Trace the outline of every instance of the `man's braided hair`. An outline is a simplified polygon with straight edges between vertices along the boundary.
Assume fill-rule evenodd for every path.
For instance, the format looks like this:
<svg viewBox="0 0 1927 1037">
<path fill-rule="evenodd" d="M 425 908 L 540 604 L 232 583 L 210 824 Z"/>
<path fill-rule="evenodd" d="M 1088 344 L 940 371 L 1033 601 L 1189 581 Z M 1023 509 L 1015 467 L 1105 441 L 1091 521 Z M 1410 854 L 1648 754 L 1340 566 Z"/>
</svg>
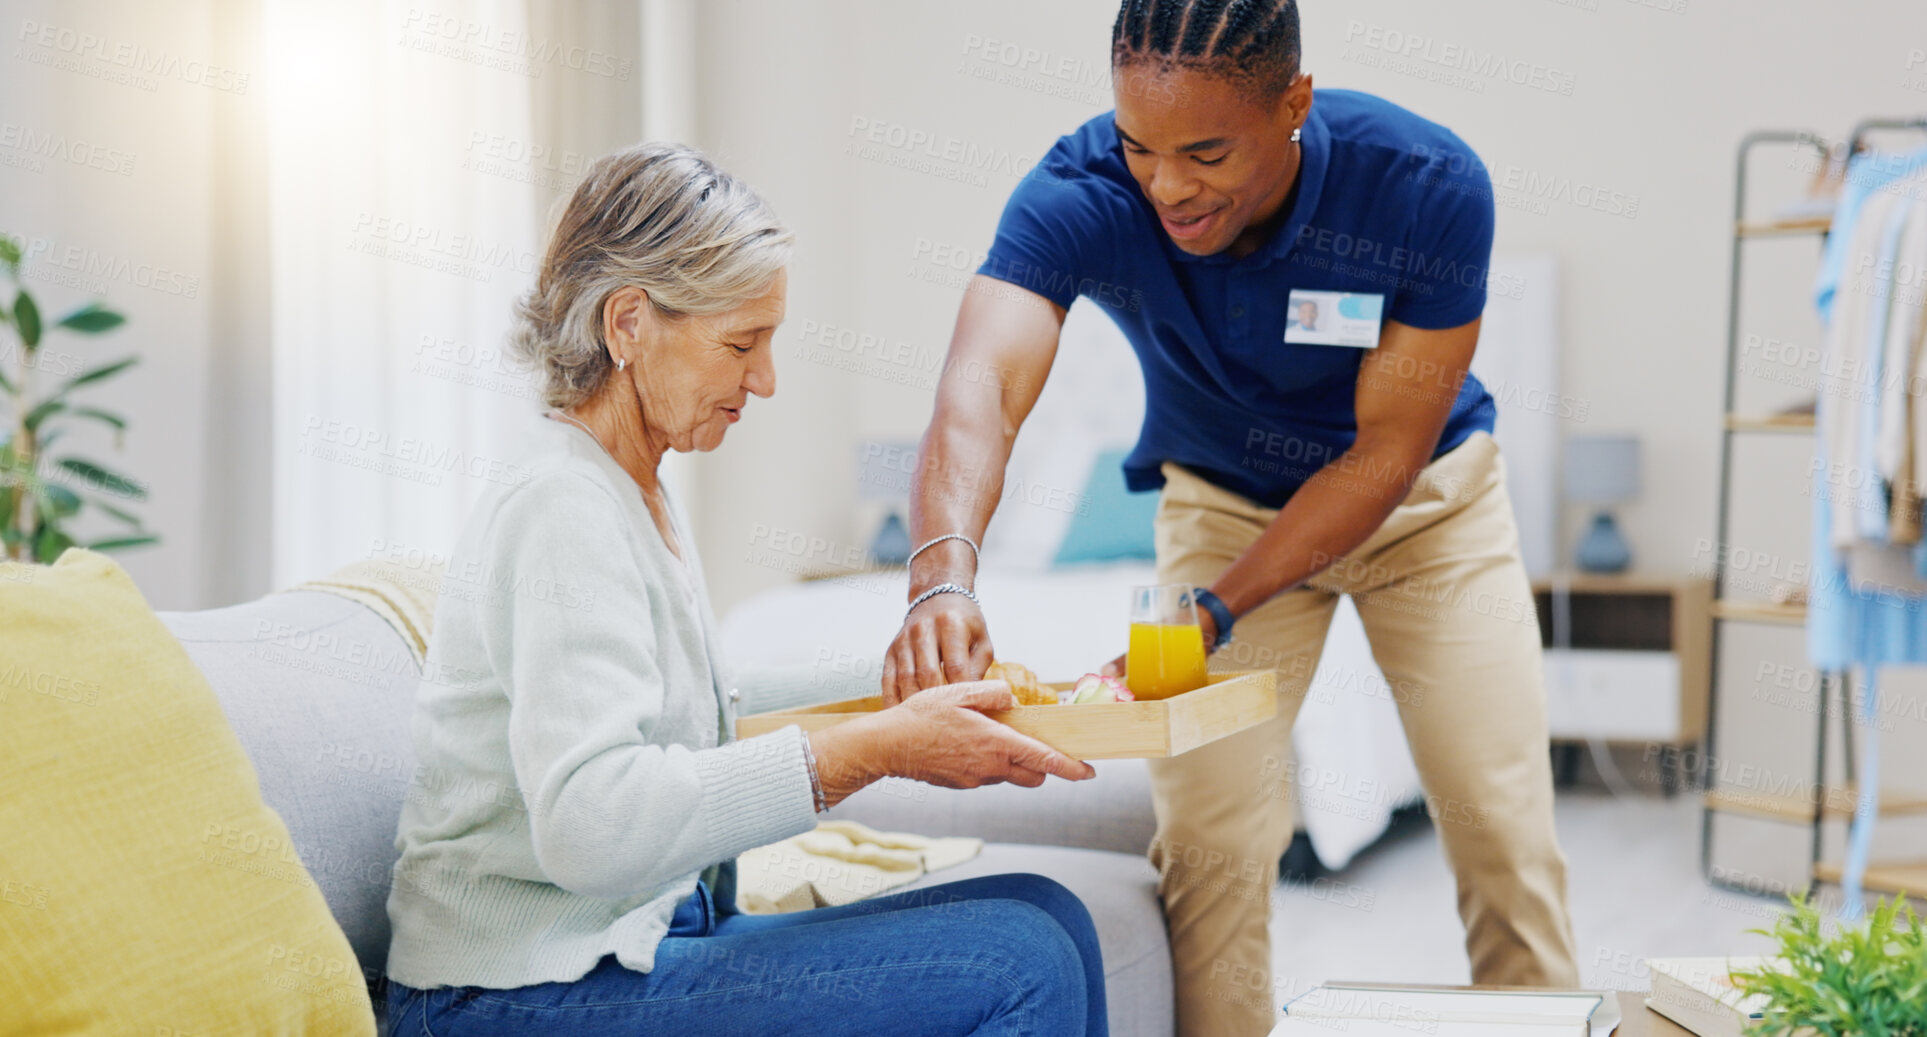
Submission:
<svg viewBox="0 0 1927 1037">
<path fill-rule="evenodd" d="M 1123 0 L 1113 29 L 1112 64 L 1119 69 L 1147 62 L 1160 68 L 1185 67 L 1209 72 L 1233 80 L 1252 99 L 1272 100 L 1282 93 L 1298 74 L 1301 55 L 1300 24 L 1296 0 Z"/>
</svg>

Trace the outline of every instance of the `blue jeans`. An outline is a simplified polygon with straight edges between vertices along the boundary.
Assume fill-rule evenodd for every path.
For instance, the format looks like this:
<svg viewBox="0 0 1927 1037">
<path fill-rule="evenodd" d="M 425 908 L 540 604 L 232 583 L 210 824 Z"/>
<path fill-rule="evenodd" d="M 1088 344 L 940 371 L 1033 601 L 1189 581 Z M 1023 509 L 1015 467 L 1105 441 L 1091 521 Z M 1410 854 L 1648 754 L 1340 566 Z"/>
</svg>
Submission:
<svg viewBox="0 0 1927 1037">
<path fill-rule="evenodd" d="M 506 989 L 447 987 L 418 990 L 390 981 L 387 1004 L 392 1037 L 532 1037 L 536 1035 L 818 1035 L 1102 1037 L 1108 1033 L 1103 971 L 1095 930 L 1082 902 L 1055 881 L 1029 874 L 1007 874 L 967 880 L 838 907 L 779 915 L 745 915 L 711 900 L 706 885 L 681 904 L 648 974 L 629 970 L 609 954 L 580 980 Z"/>
</svg>

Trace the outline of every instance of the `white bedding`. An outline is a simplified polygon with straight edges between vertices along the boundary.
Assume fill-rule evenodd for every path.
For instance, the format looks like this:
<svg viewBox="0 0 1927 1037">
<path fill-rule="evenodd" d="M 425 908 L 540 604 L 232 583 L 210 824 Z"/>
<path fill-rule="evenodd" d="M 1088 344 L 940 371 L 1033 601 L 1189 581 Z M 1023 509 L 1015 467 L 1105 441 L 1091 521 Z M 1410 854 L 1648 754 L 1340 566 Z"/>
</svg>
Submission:
<svg viewBox="0 0 1927 1037">
<path fill-rule="evenodd" d="M 1292 735 L 1299 820 L 1322 864 L 1340 869 L 1382 833 L 1394 809 L 1420 799 L 1419 781 L 1386 685 L 1371 657 L 1355 612 L 1345 600 L 1328 637 L 1325 655 Z M 999 657 L 1028 664 L 1046 681 L 1073 679 L 1124 652 L 1129 586 L 1156 581 L 1150 563 L 1122 563 L 1039 571 L 987 568 L 976 581 Z M 879 680 L 884 650 L 900 625 L 904 600 L 902 576 L 867 575 L 785 586 L 758 594 L 730 611 L 721 629 L 729 659 L 738 664 L 811 665 L 831 674 Z"/>
</svg>

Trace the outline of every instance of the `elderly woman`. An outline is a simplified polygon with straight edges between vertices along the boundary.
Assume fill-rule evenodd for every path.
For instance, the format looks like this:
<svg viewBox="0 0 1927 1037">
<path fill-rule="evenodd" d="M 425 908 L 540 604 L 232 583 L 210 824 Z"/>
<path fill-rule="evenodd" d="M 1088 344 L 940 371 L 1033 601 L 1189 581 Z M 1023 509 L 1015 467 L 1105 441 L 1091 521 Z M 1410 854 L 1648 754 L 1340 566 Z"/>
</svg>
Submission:
<svg viewBox="0 0 1927 1037">
<path fill-rule="evenodd" d="M 1003 682 L 952 685 L 826 732 L 796 728 L 736 741 L 713 620 L 689 527 L 657 474 L 666 451 L 715 450 L 752 396 L 774 393 L 773 336 L 784 315 L 789 234 L 757 195 L 687 147 L 652 143 L 599 160 L 588 172 L 561 219 L 532 292 L 520 304 L 513 346 L 542 374 L 555 442 L 528 462 L 532 477 L 479 503 L 450 560 L 450 571 L 483 580 L 492 593 L 441 597 L 428 670 L 481 675 L 472 681 L 422 683 L 412 734 L 424 778 L 402 810 L 391 915 L 389 1014 L 396 1037 L 564 1034 L 1105 1034 L 1102 966 L 1088 913 L 1066 889 L 1038 876 L 1006 874 L 795 915 L 747 916 L 734 910 L 734 859 L 742 852 L 812 829 L 817 813 L 885 775 L 956 787 L 1090 778 L 1092 769 L 981 715 L 1015 703 Z"/>
</svg>

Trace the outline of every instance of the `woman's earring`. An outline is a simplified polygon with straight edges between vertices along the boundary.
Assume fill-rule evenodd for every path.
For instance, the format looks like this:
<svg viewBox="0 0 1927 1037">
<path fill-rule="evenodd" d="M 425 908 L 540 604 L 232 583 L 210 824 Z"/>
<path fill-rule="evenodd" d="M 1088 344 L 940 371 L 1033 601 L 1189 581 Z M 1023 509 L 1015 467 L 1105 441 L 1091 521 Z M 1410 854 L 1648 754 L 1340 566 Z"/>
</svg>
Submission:
<svg viewBox="0 0 1927 1037">
<path fill-rule="evenodd" d="M 1299 143 L 1301 136 L 1301 129 L 1294 129 L 1293 133 L 1290 139 L 1292 143 Z"/>
<path fill-rule="evenodd" d="M 620 372 L 624 370 L 626 366 L 626 358 L 618 358 L 615 366 L 617 371 Z"/>
</svg>

